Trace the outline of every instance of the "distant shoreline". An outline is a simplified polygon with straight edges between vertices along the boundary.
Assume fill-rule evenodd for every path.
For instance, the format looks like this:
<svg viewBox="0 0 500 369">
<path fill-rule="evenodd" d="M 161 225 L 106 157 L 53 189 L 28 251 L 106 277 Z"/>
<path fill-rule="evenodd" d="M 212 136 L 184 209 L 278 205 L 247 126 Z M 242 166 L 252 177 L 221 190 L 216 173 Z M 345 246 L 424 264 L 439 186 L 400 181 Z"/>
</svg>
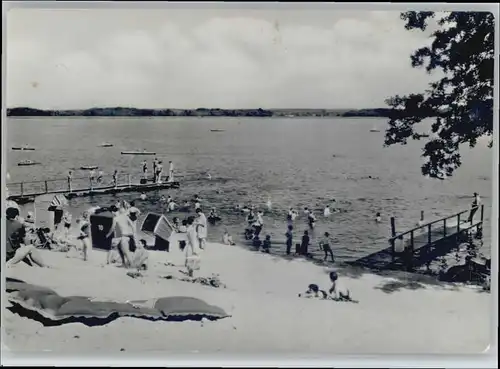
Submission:
<svg viewBox="0 0 500 369">
<path fill-rule="evenodd" d="M 386 108 L 366 109 L 260 109 L 227 109 L 209 108 L 187 109 L 146 109 L 119 107 L 103 108 L 95 108 L 80 110 L 49 110 L 35 109 L 26 107 L 7 108 L 7 117 L 283 117 L 287 118 L 304 117 L 388 117 L 390 110 Z"/>
</svg>

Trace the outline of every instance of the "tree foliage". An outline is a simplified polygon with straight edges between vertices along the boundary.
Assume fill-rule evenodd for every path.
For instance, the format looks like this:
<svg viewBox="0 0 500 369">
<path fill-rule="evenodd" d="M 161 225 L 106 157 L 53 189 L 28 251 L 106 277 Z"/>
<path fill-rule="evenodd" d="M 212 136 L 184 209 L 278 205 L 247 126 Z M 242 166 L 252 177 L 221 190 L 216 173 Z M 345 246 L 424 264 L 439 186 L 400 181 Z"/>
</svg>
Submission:
<svg viewBox="0 0 500 369">
<path fill-rule="evenodd" d="M 443 78 L 431 83 L 426 91 L 405 96 L 396 96 L 389 98 L 386 102 L 391 108 L 388 127 L 385 137 L 385 145 L 406 144 L 409 139 L 419 140 L 425 137 L 413 130 L 417 124 L 428 118 L 433 119 L 432 132 L 424 146 L 422 156 L 427 159 L 422 168 L 422 174 L 435 178 L 450 176 L 461 164 L 460 145 L 467 144 L 471 147 L 475 146 L 479 137 L 486 136 L 492 137 L 493 130 L 494 46 L 494 15 L 489 12 L 448 12 L 439 16 L 433 12 L 422 12 L 410 11 L 401 14 L 401 19 L 406 22 L 405 26 L 406 30 L 415 30 L 426 31 L 429 20 L 435 19 L 438 27 L 431 35 L 432 41 L 430 46 L 420 48 L 411 55 L 411 63 L 413 67 L 423 67 L 429 73 L 441 70 Z"/>
</svg>

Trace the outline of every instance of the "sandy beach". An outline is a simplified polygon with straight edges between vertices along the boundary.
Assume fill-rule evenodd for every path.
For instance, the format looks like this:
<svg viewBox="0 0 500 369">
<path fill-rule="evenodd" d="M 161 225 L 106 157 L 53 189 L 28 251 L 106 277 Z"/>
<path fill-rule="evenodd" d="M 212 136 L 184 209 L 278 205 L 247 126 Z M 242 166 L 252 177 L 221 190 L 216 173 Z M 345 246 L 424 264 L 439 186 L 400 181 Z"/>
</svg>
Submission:
<svg viewBox="0 0 500 369">
<path fill-rule="evenodd" d="M 179 263 L 179 253 L 150 252 L 150 269 L 137 279 L 127 276 L 125 269 L 105 265 L 105 252 L 94 250 L 91 261 L 85 262 L 77 258 L 67 258 L 65 253 L 43 251 L 43 258 L 54 268 L 46 269 L 19 265 L 6 269 L 6 276 L 54 289 L 60 296 L 83 295 L 105 300 L 123 301 L 172 296 L 192 296 L 223 308 L 231 317 L 216 321 L 156 322 L 135 318 L 120 318 L 103 326 L 91 327 L 76 323 L 46 328 L 40 323 L 4 310 L 4 344 L 12 351 L 107 354 L 122 351 L 137 353 L 159 351 L 180 354 L 202 353 L 253 354 L 264 353 L 285 354 L 296 353 L 325 355 L 332 354 L 470 354 L 484 352 L 490 343 L 491 311 L 491 294 L 482 292 L 478 288 L 414 281 L 415 277 L 391 277 L 338 269 L 340 277 L 359 304 L 300 298 L 296 295 L 305 291 L 309 283 L 316 283 L 326 290 L 328 286 L 327 269 L 299 259 L 290 260 L 250 251 L 234 246 L 210 243 L 203 253 L 201 269 L 197 275 L 207 277 L 216 272 L 228 288 L 217 288 L 176 280 L 182 277 L 179 266 L 166 266 L 166 262 Z M 161 278 L 169 275 L 176 277 L 172 279 Z"/>
</svg>

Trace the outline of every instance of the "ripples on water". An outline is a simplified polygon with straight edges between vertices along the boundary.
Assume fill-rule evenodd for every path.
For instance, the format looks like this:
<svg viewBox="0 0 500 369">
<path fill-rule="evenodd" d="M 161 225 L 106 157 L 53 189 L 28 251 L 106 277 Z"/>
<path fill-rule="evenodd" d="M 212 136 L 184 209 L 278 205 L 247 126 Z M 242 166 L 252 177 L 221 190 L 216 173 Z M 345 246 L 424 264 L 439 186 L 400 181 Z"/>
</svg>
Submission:
<svg viewBox="0 0 500 369">
<path fill-rule="evenodd" d="M 49 118 L 9 119 L 7 127 L 8 146 L 27 144 L 38 148 L 35 152 L 8 151 L 7 160 L 13 182 L 66 177 L 68 169 L 88 165 L 98 165 L 109 175 L 114 169 L 139 175 L 141 161 L 146 158 L 151 164 L 153 157 L 121 156 L 120 151 L 144 149 L 156 151 L 165 164 L 170 160 L 174 160 L 181 184 L 180 189 L 152 193 L 146 201 L 137 204 L 144 211 L 162 212 L 162 205 L 156 200 L 162 195 L 171 195 L 179 204 L 197 194 L 204 198 L 203 207 L 216 207 L 222 215 L 223 223 L 210 228 L 210 240 L 219 241 L 226 227 L 237 239 L 244 227 L 244 217 L 233 212 L 234 205 L 252 203 L 264 209 L 267 199 L 271 198 L 273 205 L 272 212 L 266 212 L 263 234 L 270 233 L 276 242 L 283 242 L 286 229 L 286 213 L 290 207 L 301 209 L 306 206 L 315 210 L 318 220 L 314 236 L 328 230 L 339 242 L 333 247 L 340 260 L 349 260 L 387 246 L 386 240 L 390 232 L 389 217 L 395 215 L 398 230 L 414 226 L 423 210 L 429 220 L 468 208 L 473 191 L 479 192 L 487 205 L 491 202 L 492 150 L 480 147 L 472 151 L 465 149 L 462 167 L 452 179 L 441 181 L 424 178 L 420 172 L 421 145 L 414 143 L 399 147 L 383 148 L 383 133 L 368 132 L 375 121 L 382 130 L 386 121 L 372 118 L 326 119 L 182 118 Z M 80 211 L 92 203 L 108 205 L 116 198 L 109 196 L 71 200 L 72 207 Z M 334 198 L 339 209 L 326 220 L 322 215 L 322 210 Z M 36 159 L 44 164 L 36 167 L 18 167 L 16 163 L 23 159 Z M 304 218 L 296 220 L 296 240 L 307 227 Z M 485 243 L 489 247 L 489 218 L 491 207 L 486 206 Z M 376 212 L 382 212 L 383 221 L 380 225 L 373 221 Z M 140 194 L 119 194 L 117 198 L 136 199 Z M 96 147 L 104 141 L 111 142 L 116 146 L 109 148 Z M 210 133 L 215 127 L 226 132 Z M 207 171 L 214 177 L 211 181 L 206 179 Z M 170 216 L 185 216 L 185 213 L 174 213 Z"/>
</svg>

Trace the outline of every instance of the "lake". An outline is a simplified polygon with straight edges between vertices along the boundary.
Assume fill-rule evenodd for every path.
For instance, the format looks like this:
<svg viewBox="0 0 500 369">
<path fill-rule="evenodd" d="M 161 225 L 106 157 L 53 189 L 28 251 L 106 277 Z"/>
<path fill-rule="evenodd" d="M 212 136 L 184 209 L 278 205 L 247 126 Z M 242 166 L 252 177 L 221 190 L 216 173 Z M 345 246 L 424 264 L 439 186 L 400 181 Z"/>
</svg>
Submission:
<svg viewBox="0 0 500 369">
<path fill-rule="evenodd" d="M 483 142 L 474 149 L 464 148 L 462 166 L 453 177 L 442 181 L 425 178 L 420 171 L 422 142 L 412 142 L 405 146 L 383 147 L 386 119 L 372 118 L 201 118 L 179 117 L 143 118 L 55 118 L 32 118 L 8 118 L 7 123 L 7 162 L 12 182 L 65 178 L 69 169 L 87 165 L 97 165 L 108 175 L 116 169 L 140 176 L 142 159 L 147 158 L 150 168 L 153 157 L 119 155 L 121 151 L 142 149 L 156 151 L 167 168 L 169 159 L 174 161 L 181 185 L 180 189 L 161 191 L 136 204 L 143 211 L 162 211 L 162 205 L 157 200 L 162 194 L 172 196 L 178 204 L 198 193 L 204 200 L 201 205 L 206 208 L 217 207 L 223 219 L 222 224 L 209 228 L 209 240 L 219 241 L 225 228 L 231 231 L 235 240 L 239 239 L 245 224 L 244 217 L 233 212 L 234 205 L 251 203 L 263 208 L 269 197 L 273 203 L 272 211 L 266 213 L 263 234 L 271 234 L 274 240 L 283 242 L 286 229 L 286 213 L 290 207 L 315 209 L 318 220 L 313 240 L 327 229 L 338 242 L 332 246 L 339 260 L 350 260 L 387 246 L 387 238 L 390 234 L 389 216 L 395 216 L 398 231 L 414 226 L 424 209 L 427 221 L 469 208 L 473 191 L 479 192 L 485 204 L 485 234 L 483 253 L 489 254 L 491 232 L 489 218 L 491 213 L 493 152 Z M 115 197 L 107 196 L 71 200 L 72 208 L 80 212 L 92 204 L 110 205 Z M 339 210 L 326 219 L 322 215 L 324 206 L 334 198 Z M 295 240 L 307 227 L 303 217 L 296 221 Z M 43 165 L 21 168 L 16 164 L 23 159 L 38 161 Z M 11 151 L 10 147 L 25 144 L 36 147 L 37 151 Z M 115 196 L 131 201 L 140 195 L 128 193 Z M 374 222 L 375 212 L 381 212 L 383 220 L 380 224 Z M 111 148 L 98 147 L 104 140 L 113 143 Z M 369 132 L 375 126 L 382 132 Z M 181 213 L 174 213 L 170 216 L 186 216 Z M 213 180 L 205 178 L 208 171 Z M 210 132 L 211 128 L 225 131 Z M 74 175 L 86 175 L 83 171 Z"/>
</svg>

